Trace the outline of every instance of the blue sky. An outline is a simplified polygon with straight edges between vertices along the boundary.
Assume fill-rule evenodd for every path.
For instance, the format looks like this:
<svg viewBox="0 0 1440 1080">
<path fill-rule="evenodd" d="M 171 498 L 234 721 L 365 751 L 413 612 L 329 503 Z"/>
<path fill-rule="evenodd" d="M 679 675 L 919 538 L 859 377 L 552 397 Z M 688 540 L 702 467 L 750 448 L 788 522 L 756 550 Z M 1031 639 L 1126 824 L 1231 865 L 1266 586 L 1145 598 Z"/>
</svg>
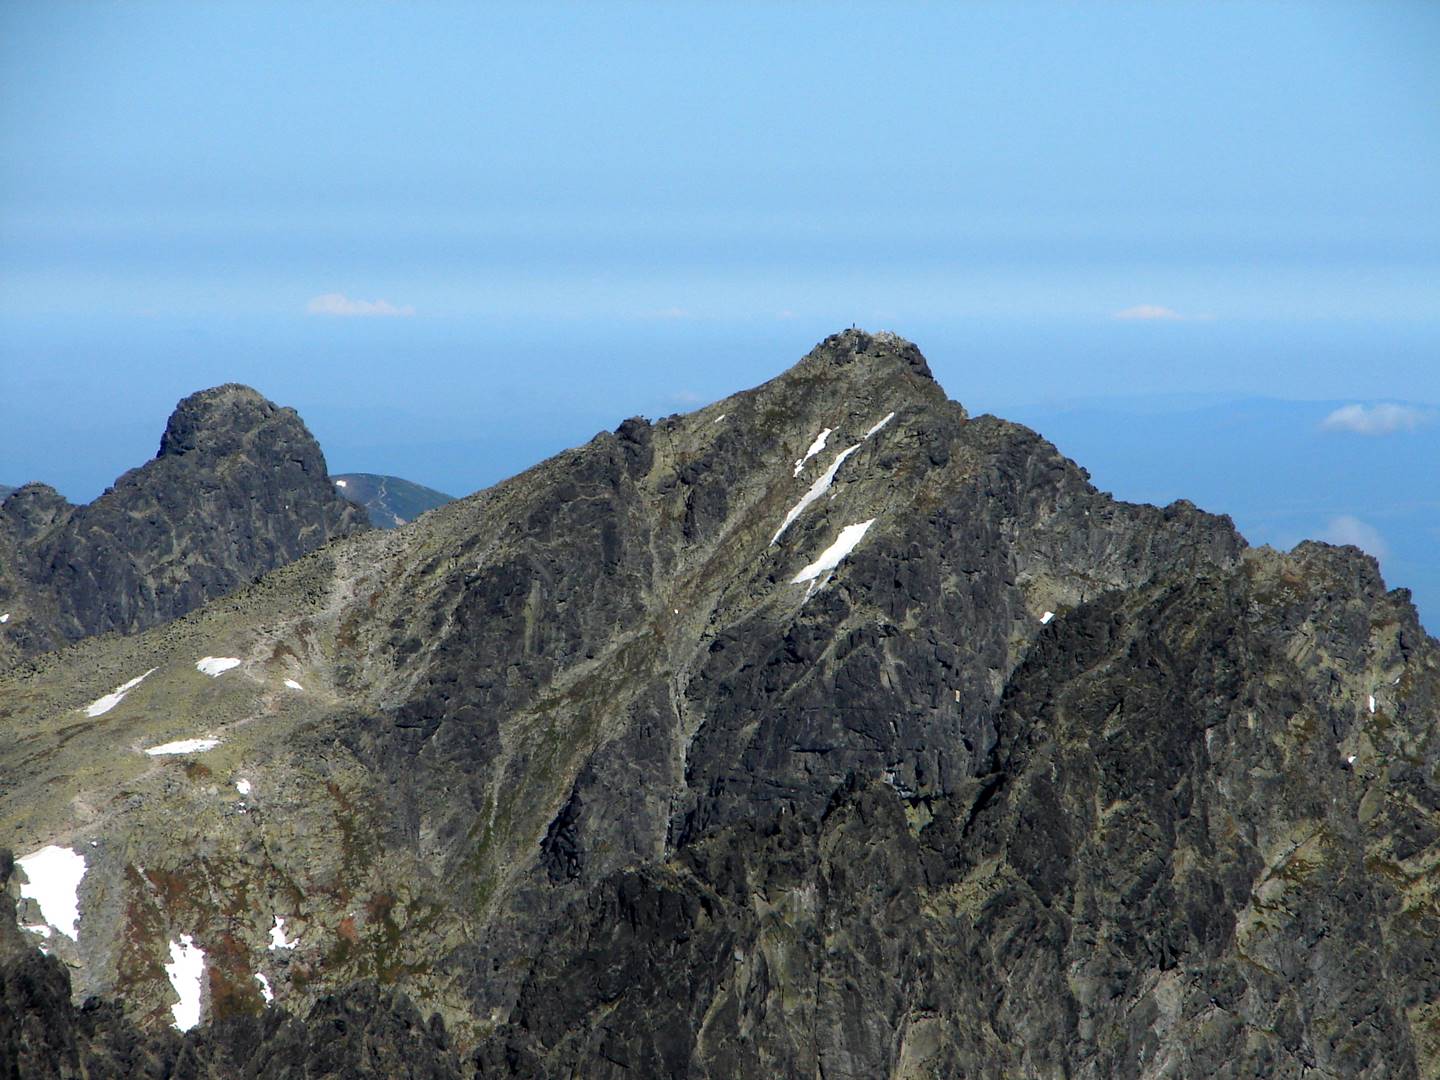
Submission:
<svg viewBox="0 0 1440 1080">
<path fill-rule="evenodd" d="M 1340 405 L 1389 401 L 1440 407 L 1440 4 L 441 4 L 61 3 L 0 5 L 0 483 L 44 478 L 81 500 L 151 453 L 173 401 L 198 387 L 239 379 L 302 411 L 336 469 L 392 472 L 463 494 L 632 414 L 678 411 L 770 377 L 839 326 L 889 327 L 919 342 L 950 394 L 971 407 L 1040 421 L 1178 409 L 1187 416 L 1249 399 L 1320 404 L 1263 423 L 1315 425 Z M 1190 463 L 1173 478 L 1220 511 L 1241 494 L 1211 469 L 1224 429 L 1198 421 L 1158 426 L 1153 460 Z M 1436 474 L 1423 429 L 1323 442 L 1389 448 L 1372 464 L 1422 488 Z M 1382 518 L 1357 489 L 1320 500 L 1286 529 L 1317 534 L 1338 516 Z M 1099 479 L 1122 496 L 1154 498 L 1150 464 L 1115 456 Z M 1281 429 L 1255 443 L 1255 475 L 1284 477 L 1301 435 Z"/>
</svg>

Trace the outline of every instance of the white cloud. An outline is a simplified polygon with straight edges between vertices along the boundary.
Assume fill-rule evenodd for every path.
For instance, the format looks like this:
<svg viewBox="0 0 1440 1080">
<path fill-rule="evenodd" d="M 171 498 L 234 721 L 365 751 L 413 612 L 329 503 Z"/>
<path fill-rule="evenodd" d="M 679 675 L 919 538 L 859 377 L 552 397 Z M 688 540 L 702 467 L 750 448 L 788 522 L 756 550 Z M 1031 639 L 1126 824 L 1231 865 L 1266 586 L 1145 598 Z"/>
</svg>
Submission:
<svg viewBox="0 0 1440 1080">
<path fill-rule="evenodd" d="M 352 299 L 341 293 L 329 293 L 314 297 L 307 303 L 306 312 L 311 315 L 346 317 L 409 317 L 415 314 L 414 306 L 407 305 L 400 306 L 383 299 L 371 301 Z"/>
<path fill-rule="evenodd" d="M 1341 545 L 1352 545 L 1379 559 L 1385 558 L 1389 552 L 1388 545 L 1380 532 L 1373 526 L 1351 515 L 1341 515 L 1330 520 L 1321 534 L 1320 538 L 1329 543 Z"/>
<path fill-rule="evenodd" d="M 1125 321 L 1181 321 L 1186 317 L 1174 310 L 1163 306 L 1148 304 L 1143 304 L 1121 310 L 1113 314 L 1112 318 Z"/>
<path fill-rule="evenodd" d="M 1402 431 L 1411 431 L 1434 420 L 1434 414 L 1430 411 L 1410 406 L 1386 403 L 1368 406 L 1356 403 L 1337 408 L 1321 422 L 1322 429 L 1373 436 L 1386 435 Z"/>
</svg>

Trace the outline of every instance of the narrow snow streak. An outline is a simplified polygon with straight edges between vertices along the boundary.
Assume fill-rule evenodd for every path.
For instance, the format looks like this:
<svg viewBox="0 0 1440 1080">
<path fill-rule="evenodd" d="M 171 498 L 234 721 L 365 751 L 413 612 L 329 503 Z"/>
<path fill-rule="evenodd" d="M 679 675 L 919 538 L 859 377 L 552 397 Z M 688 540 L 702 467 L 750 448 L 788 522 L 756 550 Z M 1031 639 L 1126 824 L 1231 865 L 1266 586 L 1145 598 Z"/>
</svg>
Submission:
<svg viewBox="0 0 1440 1080">
<path fill-rule="evenodd" d="M 864 522 L 850 525 L 843 528 L 837 540 L 821 553 L 818 559 L 804 568 L 792 579 L 792 583 L 800 583 L 818 578 L 820 574 L 834 570 L 845 557 L 852 552 L 876 519 L 873 518 Z"/>
<path fill-rule="evenodd" d="M 274 918 L 274 924 L 270 932 L 271 942 L 271 949 L 293 949 L 299 942 L 298 938 L 294 940 L 287 940 L 284 929 L 284 919 L 276 914 Z"/>
<path fill-rule="evenodd" d="M 193 943 L 191 935 L 182 934 L 178 943 L 173 941 L 168 944 L 172 962 L 165 965 L 165 970 L 173 988 L 180 999 L 171 1009 L 174 1016 L 174 1026 L 182 1031 L 187 1031 L 199 1024 L 201 1009 L 201 983 L 204 970 L 205 955 L 202 949 Z"/>
<path fill-rule="evenodd" d="M 78 906 L 78 890 L 86 871 L 85 857 L 70 849 L 52 845 L 17 860 L 29 880 L 21 886 L 21 897 L 36 900 L 47 923 L 73 940 L 77 940 Z"/>
<path fill-rule="evenodd" d="M 132 690 L 157 669 L 153 668 L 141 675 L 123 684 L 108 694 L 103 696 L 85 707 L 86 714 L 91 717 L 100 716 L 114 708 Z"/>
<path fill-rule="evenodd" d="M 828 438 L 833 429 L 826 427 L 816 436 L 803 456 L 795 462 L 793 476 L 798 477 L 806 462 L 824 449 Z"/>
<path fill-rule="evenodd" d="M 867 439 L 874 435 L 889 423 L 893 419 L 896 414 L 892 411 L 869 429 L 866 433 L 865 438 Z"/>
<path fill-rule="evenodd" d="M 25 924 L 22 928 L 27 931 L 37 934 L 42 937 L 48 939 L 52 934 L 52 928 L 47 924 Z"/>
<path fill-rule="evenodd" d="M 826 472 L 815 481 L 795 506 L 790 509 L 781 525 L 772 538 L 771 544 L 775 544 L 786 530 L 808 506 L 828 490 L 839 468 L 848 457 L 860 448 L 862 444 L 855 444 L 838 454 Z"/>
<path fill-rule="evenodd" d="M 237 658 L 231 658 L 207 656 L 196 662 L 197 670 L 212 677 L 217 677 L 226 671 L 238 666 L 242 662 Z"/>
<path fill-rule="evenodd" d="M 270 985 L 265 975 L 261 973 L 256 973 L 254 977 L 260 984 L 262 997 L 267 1005 L 273 1002 L 274 996 Z"/>
<path fill-rule="evenodd" d="M 161 756 L 186 754 L 203 752 L 212 749 L 219 744 L 220 740 L 211 738 L 207 739 L 202 738 L 175 741 L 146 749 L 145 753 L 150 756 Z"/>
<path fill-rule="evenodd" d="M 1376 711 L 1376 697 L 1372 694 L 1370 694 L 1368 700 L 1369 713 L 1374 714 Z"/>
<path fill-rule="evenodd" d="M 287 678 L 283 681 L 285 686 L 293 690 L 301 691 L 304 689 L 302 685 L 295 680 Z"/>
<path fill-rule="evenodd" d="M 728 414 L 722 414 L 714 420 L 712 424 L 718 424 L 724 420 Z"/>
</svg>

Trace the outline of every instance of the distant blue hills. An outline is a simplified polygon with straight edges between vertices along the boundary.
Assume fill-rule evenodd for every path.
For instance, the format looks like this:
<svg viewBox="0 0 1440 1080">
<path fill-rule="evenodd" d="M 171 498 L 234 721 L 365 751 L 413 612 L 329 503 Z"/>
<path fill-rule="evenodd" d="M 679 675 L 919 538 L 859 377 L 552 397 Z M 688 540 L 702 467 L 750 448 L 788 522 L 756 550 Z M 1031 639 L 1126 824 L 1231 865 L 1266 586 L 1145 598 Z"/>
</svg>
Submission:
<svg viewBox="0 0 1440 1080">
<path fill-rule="evenodd" d="M 345 498 L 364 507 L 372 524 L 379 528 L 395 528 L 408 523 L 427 511 L 453 501 L 453 497 L 428 487 L 394 476 L 365 473 L 333 474 L 331 478 L 337 489 Z"/>
</svg>

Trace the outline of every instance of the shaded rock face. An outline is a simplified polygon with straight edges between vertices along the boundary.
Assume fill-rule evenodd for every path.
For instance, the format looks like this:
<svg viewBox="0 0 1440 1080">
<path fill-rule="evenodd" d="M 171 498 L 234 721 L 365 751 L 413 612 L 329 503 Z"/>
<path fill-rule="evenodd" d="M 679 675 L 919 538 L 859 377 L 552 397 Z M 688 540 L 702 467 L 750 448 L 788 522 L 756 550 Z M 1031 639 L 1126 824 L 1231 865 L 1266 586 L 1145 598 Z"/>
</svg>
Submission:
<svg viewBox="0 0 1440 1080">
<path fill-rule="evenodd" d="M 365 1055 L 484 1077 L 1440 1076 L 1440 919 L 1435 887 L 1440 817 L 1440 659 L 1402 590 L 1387 593 L 1373 561 L 1353 549 L 1249 550 L 1228 522 L 1182 502 L 1163 509 L 1117 503 L 1033 432 L 948 402 L 913 344 L 853 330 L 828 339 L 780 378 L 685 417 L 631 421 L 494 488 L 435 511 L 413 527 L 338 543 L 161 632 L 76 650 L 106 673 L 86 680 L 61 663 L 0 685 L 0 828 L 26 845 L 97 840 L 81 897 L 74 989 L 125 1001 L 115 1017 L 163 1043 L 169 998 L 157 966 L 175 933 L 192 934 L 212 958 L 199 1048 L 280 1030 L 307 1055 L 341 1025 Z M 114 732 L 158 742 L 170 701 L 222 746 L 168 770 L 113 757 Z M 153 672 L 100 726 L 75 720 L 70 710 L 148 669 Z M 244 664 L 212 681 L 193 665 L 222 644 Z M 304 943 L 277 956 L 266 935 L 282 911 Z M 222 798 L 238 775 L 255 777 L 259 795 L 242 813 Z M 870 523 L 844 558 L 823 558 L 853 527 Z M 268 971 L 277 1003 L 263 1007 L 252 978 Z M 407 1005 L 446 1017 L 443 1040 Z"/>
<path fill-rule="evenodd" d="M 321 450 L 294 410 L 278 407 L 247 387 L 231 384 L 193 394 L 178 405 L 165 428 L 156 460 L 126 473 L 93 503 L 75 508 L 44 484 L 29 484 L 15 491 L 0 506 L 0 607 L 17 609 L 0 634 L 11 657 L 45 651 L 86 636 L 113 631 L 129 633 L 171 620 L 333 539 L 364 529 L 364 515 L 331 490 Z"/>
<path fill-rule="evenodd" d="M 713 832 L 656 869 L 618 872 L 597 885 L 533 962 L 510 1023 L 482 1049 L 483 1075 L 826 1076 L 1417 1076 L 1440 1068 L 1429 1021 L 1440 986 L 1439 914 L 1432 898 L 1436 761 L 1430 689 L 1408 701 L 1390 747 L 1427 748 L 1413 763 L 1381 767 L 1364 752 L 1348 765 L 1344 747 L 1373 745 L 1353 701 L 1331 683 L 1328 662 L 1369 638 L 1372 662 L 1391 672 L 1421 640 L 1412 612 L 1352 556 L 1311 545 L 1286 564 L 1114 592 L 1076 609 L 1042 636 L 1010 681 L 996 717 L 996 742 L 975 776 L 938 799 L 903 798 L 889 785 L 852 779 L 818 818 L 797 815 Z M 1377 784 L 1404 787 L 1371 804 Z"/>
</svg>

